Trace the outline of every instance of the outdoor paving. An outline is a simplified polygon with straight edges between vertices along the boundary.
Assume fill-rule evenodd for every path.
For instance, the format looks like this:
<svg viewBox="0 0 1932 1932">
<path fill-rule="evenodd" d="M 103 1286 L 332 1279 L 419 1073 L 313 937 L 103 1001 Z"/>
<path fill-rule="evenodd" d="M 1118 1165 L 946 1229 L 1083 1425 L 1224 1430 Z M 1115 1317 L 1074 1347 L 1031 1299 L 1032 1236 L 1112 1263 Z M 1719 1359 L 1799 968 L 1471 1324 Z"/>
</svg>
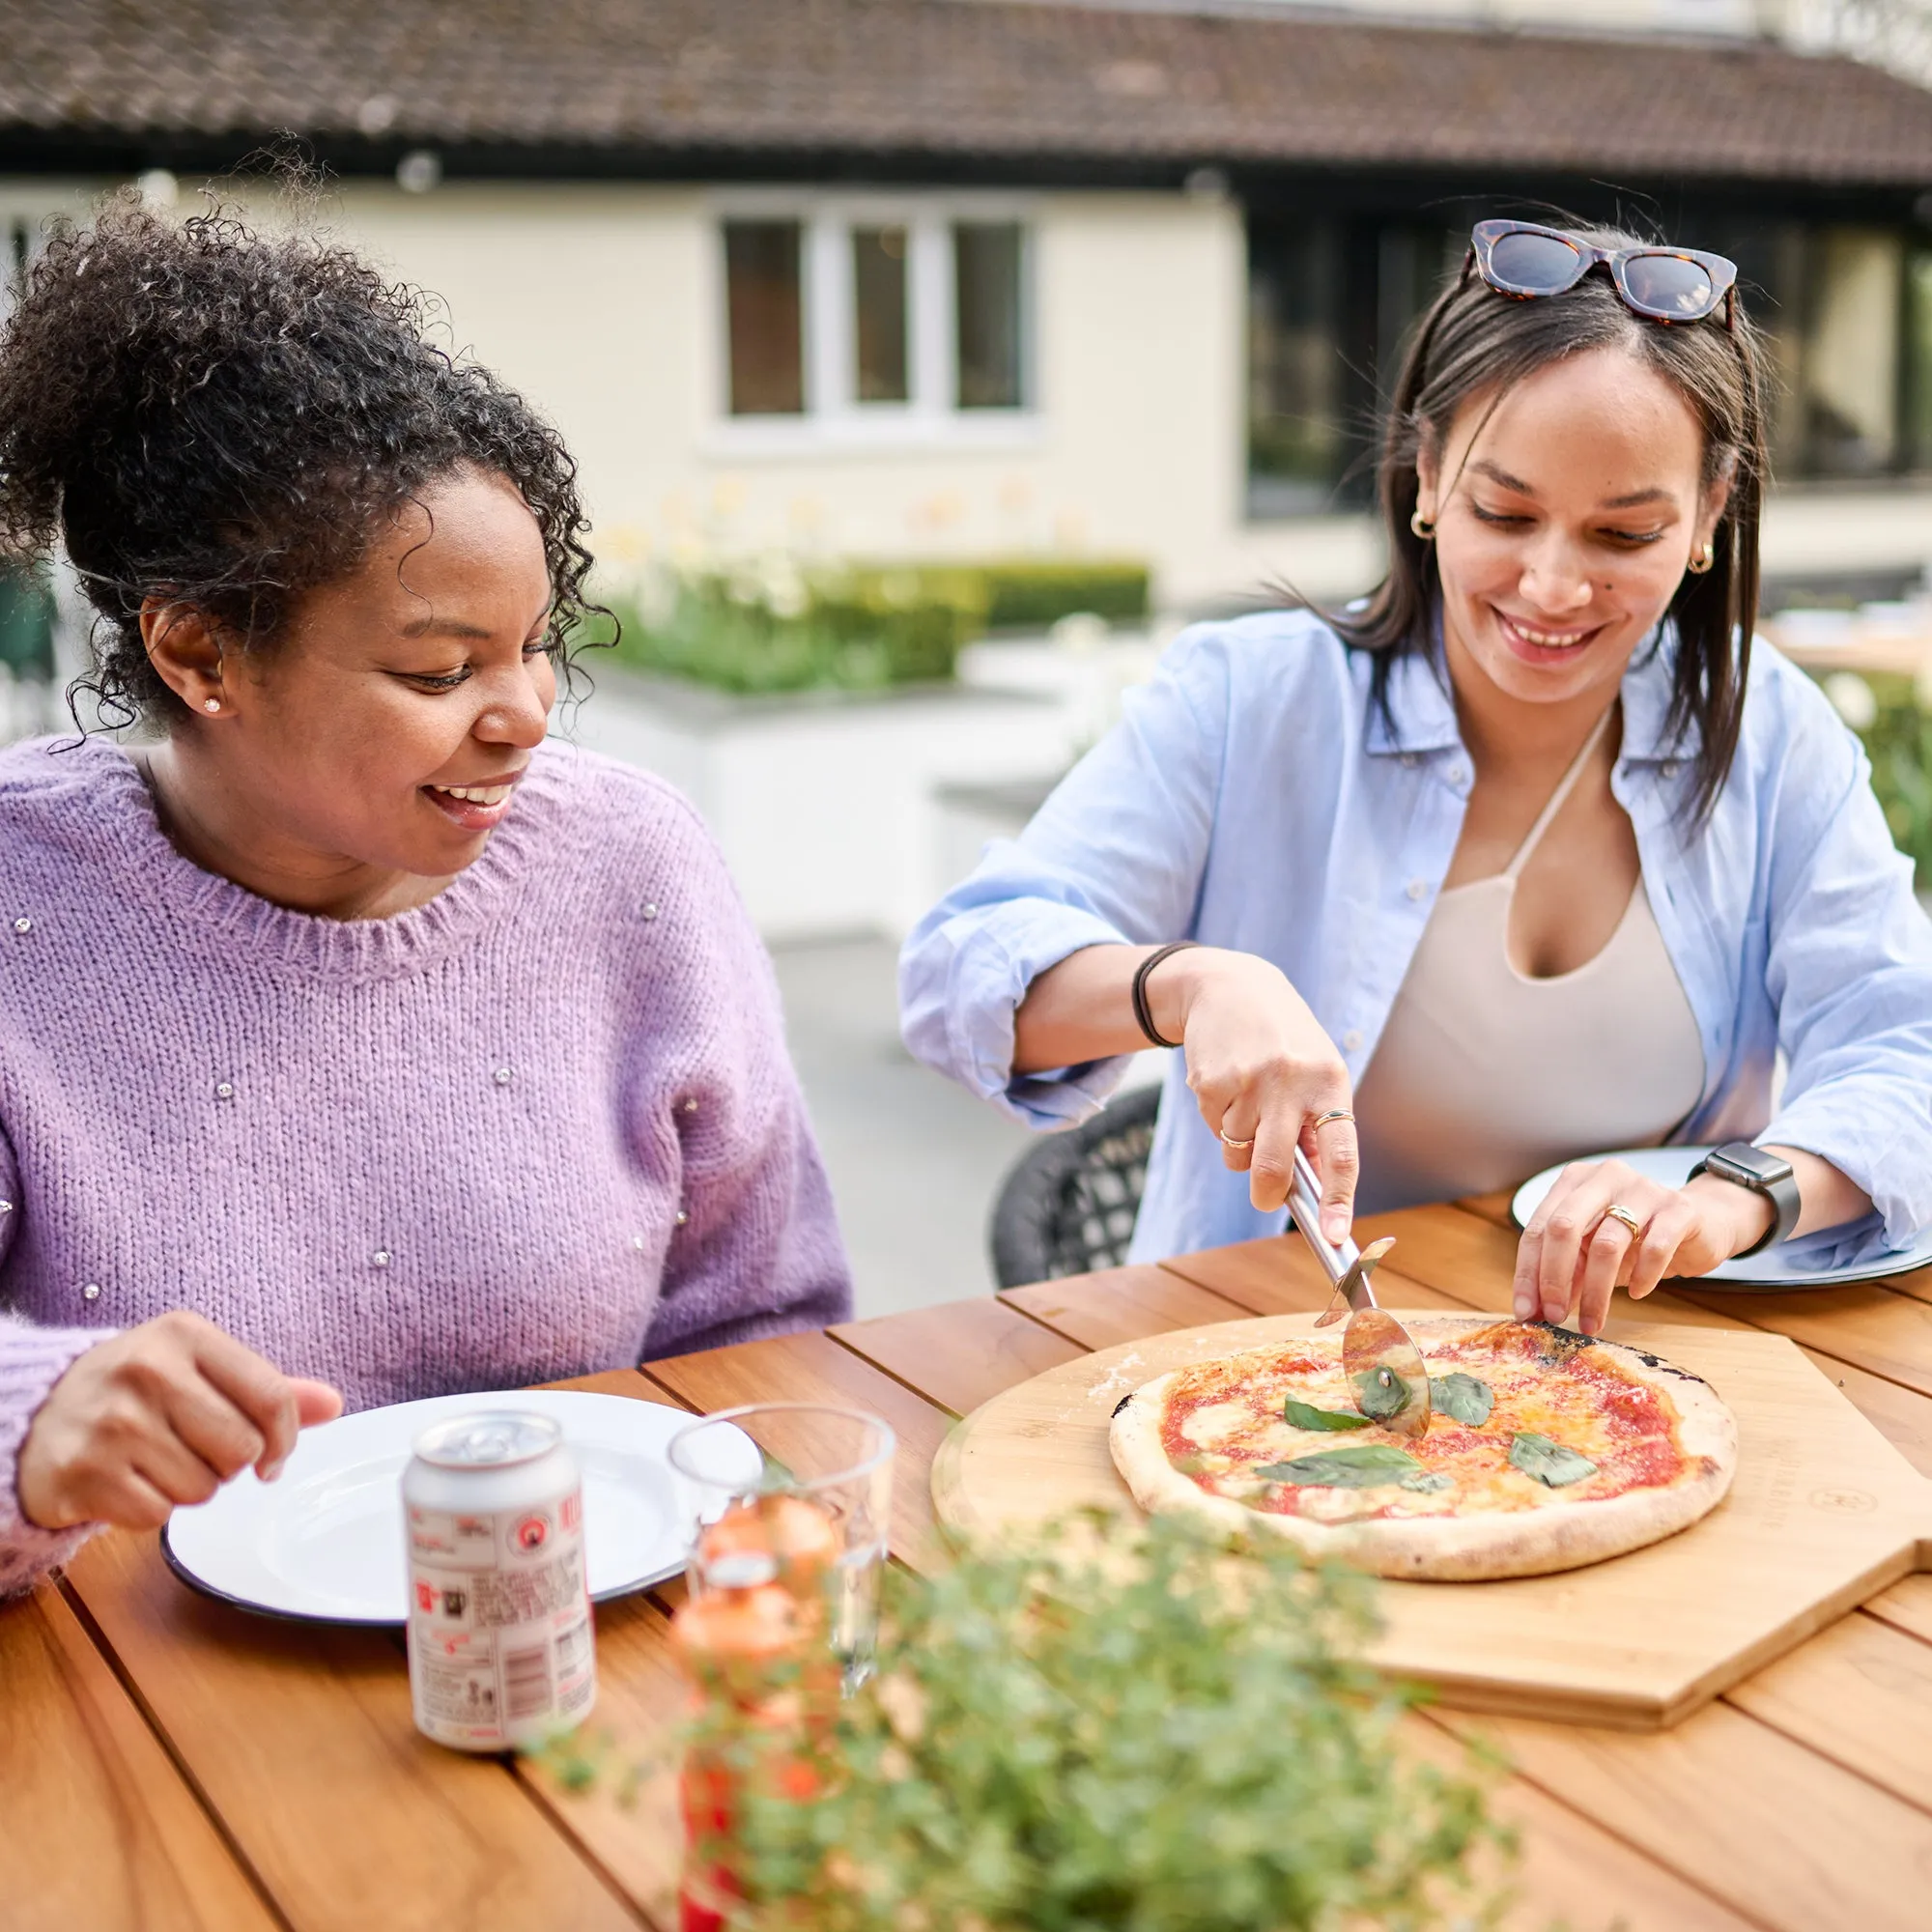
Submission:
<svg viewBox="0 0 1932 1932">
<path fill-rule="evenodd" d="M 772 949 L 786 1010 L 790 1042 L 828 1169 L 854 1268 L 857 1313 L 877 1316 L 992 1293 L 985 1227 L 1001 1179 L 1035 1139 L 1031 1132 L 912 1060 L 898 1038 L 895 988 L 896 949 L 881 937 L 779 945 Z"/>
</svg>

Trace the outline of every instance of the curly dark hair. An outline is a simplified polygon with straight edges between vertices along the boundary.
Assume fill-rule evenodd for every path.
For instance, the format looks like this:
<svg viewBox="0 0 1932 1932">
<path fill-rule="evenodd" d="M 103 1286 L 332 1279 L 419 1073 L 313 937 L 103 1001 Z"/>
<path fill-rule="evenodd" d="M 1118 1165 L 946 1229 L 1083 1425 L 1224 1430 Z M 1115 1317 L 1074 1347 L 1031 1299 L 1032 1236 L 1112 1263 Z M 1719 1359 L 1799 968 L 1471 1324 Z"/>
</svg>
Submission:
<svg viewBox="0 0 1932 1932">
<path fill-rule="evenodd" d="M 151 213 L 131 189 L 109 200 L 89 228 L 55 227 L 0 335 L 0 549 L 42 557 L 61 541 L 95 611 L 93 673 L 79 681 L 113 724 L 188 715 L 150 664 L 138 624 L 144 601 L 154 596 L 201 610 L 242 649 L 272 648 L 301 592 L 352 572 L 381 526 L 431 481 L 466 465 L 503 474 L 520 492 L 540 528 L 554 599 L 550 647 L 558 658 L 590 611 L 583 584 L 591 564 L 575 464 L 555 430 L 486 369 L 457 360 L 428 340 L 438 304 L 421 290 L 393 282 L 299 221 L 289 234 L 258 236 L 219 204 L 185 223 Z"/>
</svg>

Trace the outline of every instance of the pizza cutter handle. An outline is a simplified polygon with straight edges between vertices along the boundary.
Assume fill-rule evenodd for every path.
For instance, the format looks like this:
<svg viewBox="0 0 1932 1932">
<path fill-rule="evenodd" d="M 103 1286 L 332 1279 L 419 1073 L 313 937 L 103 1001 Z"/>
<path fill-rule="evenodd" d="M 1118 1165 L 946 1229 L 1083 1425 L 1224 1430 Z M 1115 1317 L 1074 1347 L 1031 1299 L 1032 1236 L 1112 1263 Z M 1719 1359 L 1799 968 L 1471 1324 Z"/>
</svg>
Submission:
<svg viewBox="0 0 1932 1932">
<path fill-rule="evenodd" d="M 1337 1290 L 1337 1297 L 1316 1324 L 1324 1327 L 1341 1318 L 1344 1312 L 1378 1308 L 1371 1279 L 1377 1265 L 1395 1244 L 1394 1236 L 1383 1236 L 1361 1250 L 1350 1236 L 1340 1244 L 1329 1244 L 1319 1233 L 1319 1183 L 1310 1163 L 1297 1146 L 1290 1196 L 1293 1218 Z"/>
<path fill-rule="evenodd" d="M 1320 1180 L 1303 1149 L 1297 1144 L 1293 1151 L 1288 1205 L 1294 1225 L 1308 1242 L 1331 1283 L 1340 1286 L 1360 1262 L 1359 1252 L 1351 1236 L 1345 1236 L 1340 1244 L 1330 1244 L 1320 1231 Z"/>
</svg>

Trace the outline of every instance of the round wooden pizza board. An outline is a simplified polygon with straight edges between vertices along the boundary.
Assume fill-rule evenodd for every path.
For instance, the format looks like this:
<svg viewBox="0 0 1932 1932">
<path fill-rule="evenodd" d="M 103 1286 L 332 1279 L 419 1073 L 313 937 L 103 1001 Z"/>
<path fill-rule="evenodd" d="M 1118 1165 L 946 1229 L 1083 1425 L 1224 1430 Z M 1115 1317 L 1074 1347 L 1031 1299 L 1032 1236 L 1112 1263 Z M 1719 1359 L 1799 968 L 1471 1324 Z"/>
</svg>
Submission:
<svg viewBox="0 0 1932 1932">
<path fill-rule="evenodd" d="M 1372 1655 L 1389 1672 L 1432 1685 L 1443 1701 L 1468 1708 L 1647 1729 L 1666 1726 L 1916 1568 L 1932 1569 L 1932 1488 L 1788 1338 L 1753 1330 L 1622 1322 L 1616 1338 L 1704 1377 L 1733 1409 L 1740 1427 L 1739 1472 L 1728 1498 L 1699 1523 L 1655 1546 L 1579 1571 L 1489 1583 L 1382 1583 L 1378 1594 L 1385 1629 Z M 1088 1505 L 1139 1514 L 1112 1463 L 1107 1434 L 1113 1408 L 1130 1390 L 1172 1369 L 1313 1331 L 1315 1316 L 1290 1314 L 1159 1334 L 1082 1357 L 1002 1392 L 954 1428 L 934 1463 L 931 1492 L 941 1522 L 959 1538 L 995 1540 Z"/>
</svg>

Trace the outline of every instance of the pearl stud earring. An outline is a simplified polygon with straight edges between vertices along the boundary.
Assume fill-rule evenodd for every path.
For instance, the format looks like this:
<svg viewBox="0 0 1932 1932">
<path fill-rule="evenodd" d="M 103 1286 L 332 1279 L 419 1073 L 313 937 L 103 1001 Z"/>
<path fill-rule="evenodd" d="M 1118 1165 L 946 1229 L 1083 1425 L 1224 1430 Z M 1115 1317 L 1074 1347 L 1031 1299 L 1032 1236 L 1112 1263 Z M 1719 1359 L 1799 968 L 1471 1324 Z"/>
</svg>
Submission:
<svg viewBox="0 0 1932 1932">
<path fill-rule="evenodd" d="M 221 707 L 221 700 L 217 697 L 208 697 L 204 702 L 203 710 L 212 714 L 220 712 Z"/>
</svg>

